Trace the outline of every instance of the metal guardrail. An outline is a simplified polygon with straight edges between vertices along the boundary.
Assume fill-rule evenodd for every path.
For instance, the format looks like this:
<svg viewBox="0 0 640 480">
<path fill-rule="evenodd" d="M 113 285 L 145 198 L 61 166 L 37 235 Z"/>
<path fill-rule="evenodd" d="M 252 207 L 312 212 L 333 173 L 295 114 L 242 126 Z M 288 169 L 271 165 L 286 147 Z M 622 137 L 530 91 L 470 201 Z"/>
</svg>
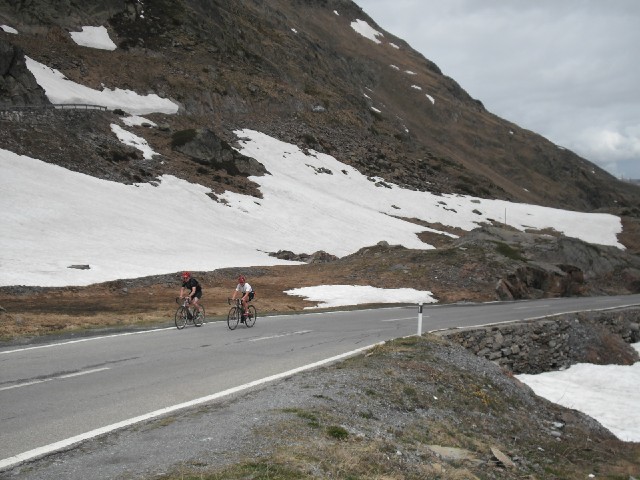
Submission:
<svg viewBox="0 0 640 480">
<path fill-rule="evenodd" d="M 94 110 L 98 110 L 107 111 L 108 107 L 100 105 L 84 104 L 48 104 L 44 105 L 16 106 L 0 106 L 0 111 L 22 111 L 39 110 L 62 109 L 75 109 Z"/>
</svg>

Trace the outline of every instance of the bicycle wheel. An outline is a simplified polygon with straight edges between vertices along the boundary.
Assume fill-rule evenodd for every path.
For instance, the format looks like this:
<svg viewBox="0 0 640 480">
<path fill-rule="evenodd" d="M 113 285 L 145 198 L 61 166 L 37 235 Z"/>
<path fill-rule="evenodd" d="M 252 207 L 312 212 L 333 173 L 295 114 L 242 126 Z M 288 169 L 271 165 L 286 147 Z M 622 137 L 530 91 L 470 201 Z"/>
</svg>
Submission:
<svg viewBox="0 0 640 480">
<path fill-rule="evenodd" d="M 205 309 L 201 304 L 200 306 L 200 311 L 198 311 L 194 317 L 193 321 L 195 326 L 198 327 L 202 326 L 204 322 L 205 316 Z"/>
<path fill-rule="evenodd" d="M 236 307 L 232 307 L 229 312 L 227 321 L 228 327 L 229 329 L 234 330 L 238 325 L 240 318 L 240 310 Z"/>
<path fill-rule="evenodd" d="M 249 316 L 245 319 L 245 323 L 248 328 L 252 327 L 255 323 L 257 318 L 257 312 L 256 308 L 252 305 L 249 305 L 248 308 Z"/>
<path fill-rule="evenodd" d="M 175 316 L 175 324 L 178 329 L 183 329 L 186 325 L 188 317 L 188 310 L 185 306 L 180 306 L 177 310 Z"/>
</svg>

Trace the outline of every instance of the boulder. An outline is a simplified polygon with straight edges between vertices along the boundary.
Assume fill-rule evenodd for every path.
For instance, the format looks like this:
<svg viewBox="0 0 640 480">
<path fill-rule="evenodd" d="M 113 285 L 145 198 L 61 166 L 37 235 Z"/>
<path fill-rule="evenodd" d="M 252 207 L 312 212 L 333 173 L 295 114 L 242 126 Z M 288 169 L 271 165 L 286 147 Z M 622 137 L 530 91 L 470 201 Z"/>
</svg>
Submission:
<svg viewBox="0 0 640 480">
<path fill-rule="evenodd" d="M 498 297 L 502 300 L 554 297 L 562 297 L 582 294 L 584 290 L 584 275 L 578 267 L 568 265 L 548 266 L 528 264 L 519 267 L 509 274 L 499 280 L 495 290 Z"/>
<path fill-rule="evenodd" d="M 269 173 L 263 165 L 255 159 L 242 155 L 224 140 L 219 137 L 212 131 L 206 128 L 179 132 L 174 135 L 173 148 L 178 151 L 188 156 L 196 162 L 217 170 L 223 170 L 233 176 L 238 175 L 246 177 L 253 176 L 261 176 Z"/>
<path fill-rule="evenodd" d="M 20 48 L 4 41 L 0 43 L 0 107 L 27 106 L 45 105 L 50 104 L 44 90 L 38 84 L 32 73 L 28 70 L 24 53 Z"/>
</svg>

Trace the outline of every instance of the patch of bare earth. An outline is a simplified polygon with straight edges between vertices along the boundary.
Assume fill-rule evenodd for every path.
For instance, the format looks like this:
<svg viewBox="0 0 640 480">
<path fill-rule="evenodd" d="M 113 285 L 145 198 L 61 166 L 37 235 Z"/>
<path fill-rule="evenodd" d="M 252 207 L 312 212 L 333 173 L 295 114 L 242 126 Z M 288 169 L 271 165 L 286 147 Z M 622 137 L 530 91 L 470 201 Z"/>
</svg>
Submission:
<svg viewBox="0 0 640 480">
<path fill-rule="evenodd" d="M 619 236 L 619 240 L 627 249 L 629 253 L 640 255 L 640 218 L 634 217 L 622 216 L 621 218 L 623 229 Z"/>
</svg>

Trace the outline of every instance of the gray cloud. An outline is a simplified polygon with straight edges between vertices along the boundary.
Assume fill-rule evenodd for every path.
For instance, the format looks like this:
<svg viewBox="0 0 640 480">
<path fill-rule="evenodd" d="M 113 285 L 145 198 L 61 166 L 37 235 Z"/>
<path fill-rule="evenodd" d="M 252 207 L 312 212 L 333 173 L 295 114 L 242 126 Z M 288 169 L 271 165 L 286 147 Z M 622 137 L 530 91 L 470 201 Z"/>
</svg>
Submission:
<svg viewBox="0 0 640 480">
<path fill-rule="evenodd" d="M 412 47 L 437 64 L 445 74 L 452 77 L 475 98 L 481 100 L 490 111 L 525 128 L 539 133 L 555 143 L 570 149 L 617 176 L 640 179 L 640 27 L 640 1 L 634 0 L 538 0 L 531 2 L 504 0 L 355 0 L 358 5 L 385 30 L 407 41 Z"/>
</svg>

